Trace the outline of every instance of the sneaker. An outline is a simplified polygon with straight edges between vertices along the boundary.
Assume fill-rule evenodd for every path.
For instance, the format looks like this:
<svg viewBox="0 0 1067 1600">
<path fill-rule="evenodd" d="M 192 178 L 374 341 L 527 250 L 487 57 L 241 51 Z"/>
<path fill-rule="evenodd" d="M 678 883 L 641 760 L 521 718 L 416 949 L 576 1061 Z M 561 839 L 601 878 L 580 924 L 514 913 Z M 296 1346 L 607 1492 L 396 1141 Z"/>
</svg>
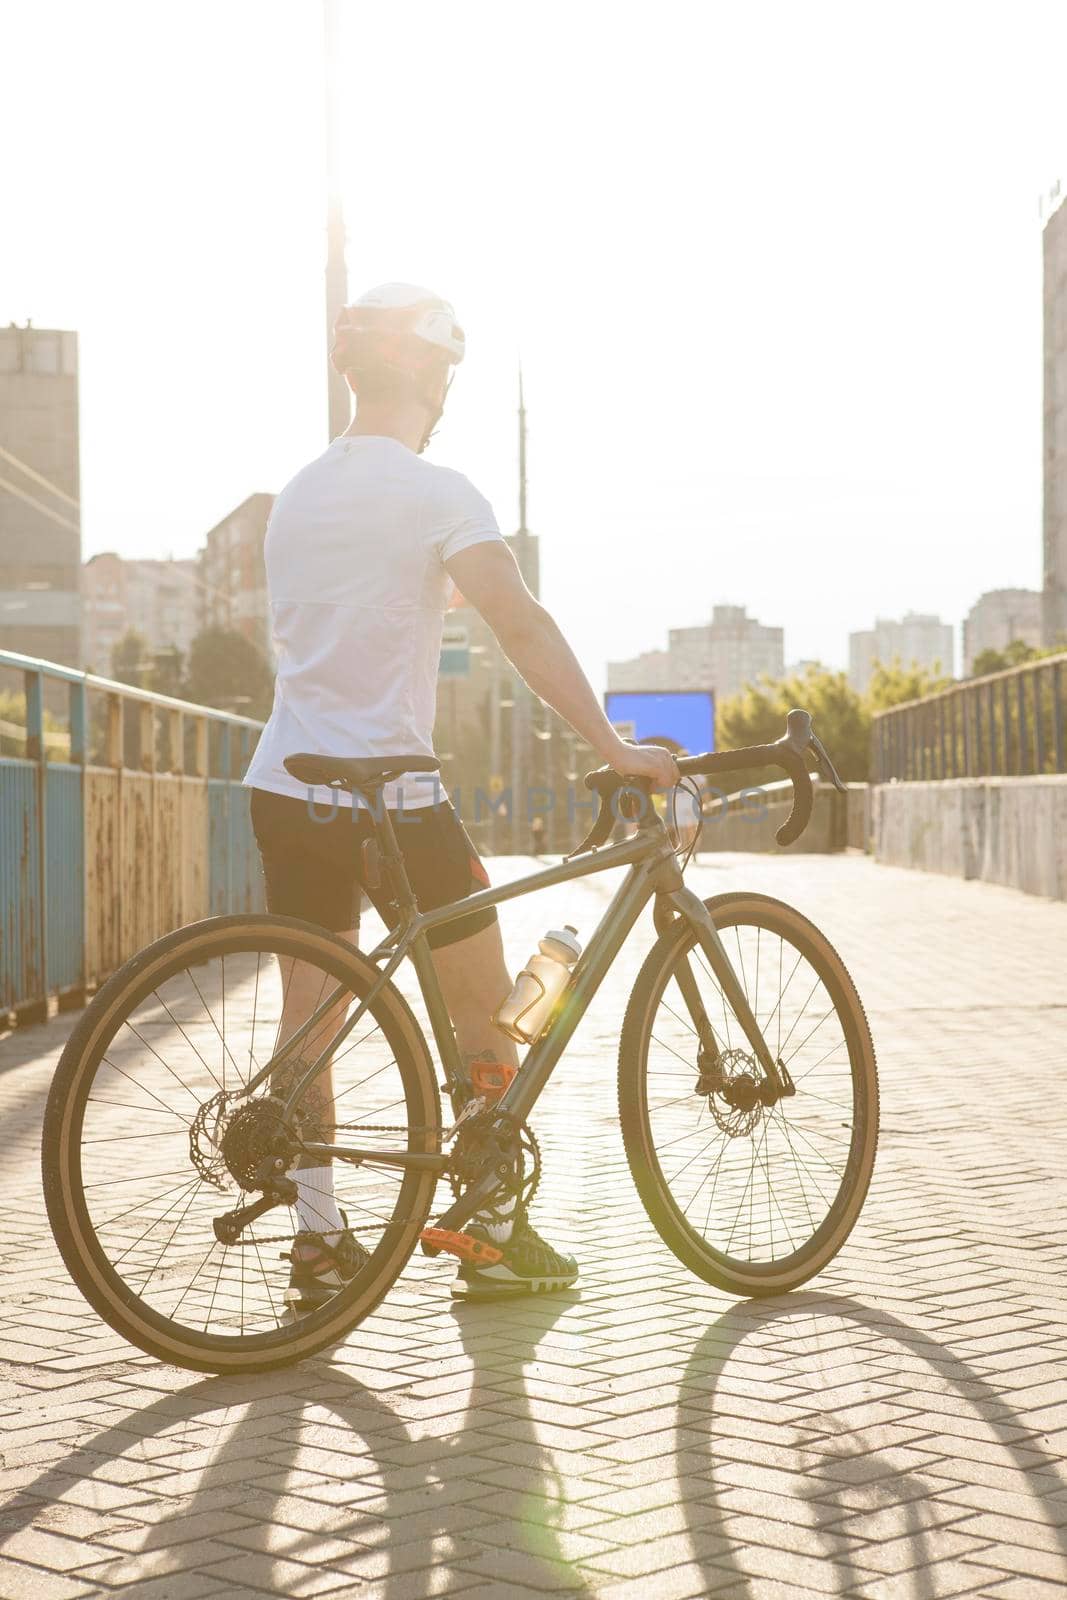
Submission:
<svg viewBox="0 0 1067 1600">
<path fill-rule="evenodd" d="M 496 1246 L 502 1253 L 501 1259 L 490 1266 L 461 1262 L 452 1292 L 454 1297 L 466 1299 L 493 1299 L 529 1293 L 553 1293 L 573 1286 L 580 1274 L 575 1260 L 558 1252 L 542 1239 L 528 1221 L 522 1220 L 516 1226 L 509 1241 Z M 486 1228 L 473 1222 L 465 1228 L 466 1233 L 489 1244 L 494 1242 Z"/>
<path fill-rule="evenodd" d="M 369 1260 L 368 1253 L 347 1227 L 341 1233 L 332 1233 L 327 1237 L 313 1231 L 299 1231 L 288 1256 L 291 1266 L 289 1287 L 284 1298 L 291 1310 L 298 1315 L 307 1315 L 323 1306 L 337 1293 L 356 1277 Z"/>
</svg>

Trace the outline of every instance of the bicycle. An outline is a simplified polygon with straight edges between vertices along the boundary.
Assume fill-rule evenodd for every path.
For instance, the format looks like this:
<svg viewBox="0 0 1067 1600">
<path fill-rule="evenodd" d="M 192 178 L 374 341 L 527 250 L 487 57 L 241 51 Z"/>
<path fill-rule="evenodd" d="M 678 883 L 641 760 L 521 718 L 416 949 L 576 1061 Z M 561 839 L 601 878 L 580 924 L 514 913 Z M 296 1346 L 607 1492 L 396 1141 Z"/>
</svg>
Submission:
<svg viewBox="0 0 1067 1600">
<path fill-rule="evenodd" d="M 643 963 L 624 1015 L 618 1057 L 619 1106 L 625 1152 L 640 1197 L 663 1242 L 700 1278 L 738 1296 L 775 1295 L 796 1287 L 826 1266 L 849 1236 L 867 1193 L 877 1145 L 878 1095 L 874 1048 L 861 1002 L 838 954 L 807 918 L 773 897 L 741 892 L 701 900 L 684 883 L 685 858 L 642 785 L 603 768 L 585 778 L 600 807 L 586 839 L 561 863 L 424 914 L 418 911 L 380 790 L 403 772 L 437 770 L 432 758 L 353 759 L 295 756 L 285 764 L 303 783 L 341 785 L 362 795 L 375 823 L 363 855 L 364 871 L 384 874 L 398 914 L 391 932 L 369 953 L 300 920 L 260 914 L 215 918 L 178 930 L 142 950 L 107 981 L 84 1013 L 63 1052 L 47 1103 L 43 1140 L 44 1188 L 52 1230 L 73 1280 L 96 1311 L 130 1342 L 170 1363 L 215 1372 L 270 1370 L 339 1342 L 380 1303 L 415 1251 L 465 1253 L 463 1227 L 504 1181 L 536 1185 L 540 1156 L 525 1121 L 644 906 L 652 900 L 657 939 Z M 404 958 L 412 961 L 449 1091 L 466 1081 L 425 936 L 431 928 L 469 911 L 620 866 L 628 870 L 574 969 L 571 983 L 501 1099 L 467 1088 L 463 1111 L 446 1127 L 427 1038 L 392 979 Z M 296 1236 L 294 1168 L 306 1159 L 330 1164 L 348 1226 L 369 1238 L 362 1267 L 324 1306 L 300 1317 L 287 1312 L 271 1248 Z M 792 810 L 777 839 L 797 840 L 811 817 L 810 750 L 828 780 L 843 787 L 805 712 L 791 711 L 784 737 L 768 745 L 680 759 L 683 776 L 777 766 L 792 780 Z M 632 838 L 606 845 L 620 807 L 637 822 Z M 450 1182 L 452 1202 L 427 1230 L 438 1180 Z M 328 1070 L 333 1099 L 325 1112 L 313 1089 Z"/>
</svg>

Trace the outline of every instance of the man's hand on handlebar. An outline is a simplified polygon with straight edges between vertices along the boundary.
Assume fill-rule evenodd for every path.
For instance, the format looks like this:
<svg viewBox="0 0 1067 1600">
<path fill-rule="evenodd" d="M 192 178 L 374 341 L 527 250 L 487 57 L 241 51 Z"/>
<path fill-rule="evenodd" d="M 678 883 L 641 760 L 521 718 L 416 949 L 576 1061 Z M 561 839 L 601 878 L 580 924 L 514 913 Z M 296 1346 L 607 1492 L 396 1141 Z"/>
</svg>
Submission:
<svg viewBox="0 0 1067 1600">
<path fill-rule="evenodd" d="M 664 790 L 671 788 L 679 782 L 680 775 L 674 756 L 665 747 L 654 745 L 634 745 L 619 739 L 617 746 L 609 752 L 604 752 L 607 763 L 622 777 L 647 779 L 655 790 Z"/>
</svg>

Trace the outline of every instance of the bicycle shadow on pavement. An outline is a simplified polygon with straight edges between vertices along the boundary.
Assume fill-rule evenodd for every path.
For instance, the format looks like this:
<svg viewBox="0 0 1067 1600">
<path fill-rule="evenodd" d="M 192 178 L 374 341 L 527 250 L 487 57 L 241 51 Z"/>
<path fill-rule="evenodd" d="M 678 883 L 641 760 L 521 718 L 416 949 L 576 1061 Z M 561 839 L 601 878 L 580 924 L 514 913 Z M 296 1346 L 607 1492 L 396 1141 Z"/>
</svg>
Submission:
<svg viewBox="0 0 1067 1600">
<path fill-rule="evenodd" d="M 762 1584 L 788 1572 L 759 1571 L 751 1542 L 730 1531 L 730 1519 L 760 1516 L 779 1529 L 779 1544 L 764 1546 L 801 1562 L 815 1559 L 838 1574 L 837 1593 L 862 1592 L 863 1584 L 889 1579 L 892 1570 L 863 1565 L 863 1549 L 904 1538 L 912 1545 L 896 1573 L 902 1583 L 910 1578 L 909 1600 L 924 1600 L 937 1594 L 936 1562 L 952 1559 L 951 1540 L 926 1511 L 934 1491 L 924 1465 L 907 1459 L 910 1450 L 923 1451 L 923 1437 L 950 1432 L 951 1415 L 922 1408 L 926 1393 L 947 1392 L 964 1403 L 1019 1477 L 1019 1491 L 1040 1505 L 1044 1494 L 1064 1490 L 1063 1464 L 1018 1423 L 1009 1399 L 944 1344 L 882 1309 L 850 1297 L 799 1292 L 771 1300 L 740 1302 L 717 1319 L 695 1344 L 680 1385 L 676 1448 L 680 1457 L 706 1451 L 711 1495 L 690 1504 L 689 1530 L 694 1549 L 709 1510 L 720 1520 L 730 1548 L 713 1559 L 730 1574 L 729 1595 L 759 1600 Z M 867 1347 L 853 1370 L 870 1377 L 872 1335 L 917 1358 L 940 1382 L 910 1390 L 906 1370 L 899 1384 L 916 1416 L 902 1418 L 905 1439 L 897 1439 L 877 1420 L 868 1425 L 839 1419 L 834 1411 L 878 1401 L 876 1385 L 866 1397 L 838 1397 L 819 1358 L 822 1340 L 843 1328 Z M 737 1434 L 724 1436 L 717 1461 L 715 1417 L 727 1363 L 750 1338 L 794 1318 L 819 1320 L 802 1347 L 794 1340 L 786 1351 L 760 1348 L 757 1360 L 788 1360 L 793 1388 L 786 1406 L 766 1404 L 748 1408 L 760 1420 L 745 1425 L 742 1450 L 736 1450 Z M 771 1495 L 808 1507 L 808 1518 L 775 1523 Z M 1046 1515 L 1043 1525 L 1067 1566 L 1067 1525 Z M 944 1479 L 945 1492 L 968 1477 L 965 1459 L 954 1479 Z M 930 1446 L 929 1466 L 947 1453 L 940 1442 Z M 864 1516 L 881 1517 L 877 1531 L 863 1533 Z M 811 1407 L 798 1406 L 798 1390 L 810 1386 Z M 707 1443 L 699 1440 L 701 1409 L 708 1417 Z M 735 1482 L 721 1476 L 723 1469 L 743 1467 Z M 764 1468 L 768 1475 L 763 1492 L 755 1487 Z M 898 1525 L 886 1531 L 886 1512 Z M 969 1543 L 956 1559 L 969 1560 Z M 905 1398 L 886 1387 L 891 1400 Z M 802 1582 L 794 1565 L 791 1581 Z M 960 1520 L 970 1509 L 959 1504 Z"/>
<path fill-rule="evenodd" d="M 345 1368 L 360 1365 L 360 1351 L 341 1346 L 296 1368 L 254 1377 L 206 1377 L 125 1413 L 43 1470 L 0 1510 L 0 1553 L 19 1558 L 19 1534 L 30 1528 L 63 1532 L 87 1540 L 85 1565 L 66 1574 L 109 1586 L 135 1585 L 151 1593 L 189 1573 L 228 1583 L 230 1593 L 299 1593 L 317 1569 L 349 1575 L 356 1584 L 373 1583 L 380 1600 L 414 1600 L 440 1592 L 444 1572 L 460 1566 L 467 1581 L 503 1584 L 515 1594 L 553 1589 L 589 1593 L 563 1552 L 553 1515 L 564 1506 L 563 1484 L 538 1441 L 523 1370 L 567 1303 L 529 1302 L 524 1306 L 457 1306 L 451 1323 L 427 1297 L 442 1344 L 453 1337 L 469 1365 L 469 1390 L 449 1413 L 433 1375 L 380 1394 Z M 95 1480 L 136 1484 L 139 1501 L 90 1511 L 91 1495 L 58 1505 L 73 1488 Z M 220 1445 L 213 1442 L 211 1415 L 240 1409 Z M 127 1467 L 143 1465 L 144 1478 L 135 1479 Z M 85 1535 L 87 1516 L 100 1526 Z"/>
<path fill-rule="evenodd" d="M 323 1374 L 315 1362 L 304 1367 L 250 1377 L 207 1377 L 128 1411 L 18 1491 L 0 1513 L 0 1553 L 19 1557 L 18 1534 L 33 1525 L 64 1533 L 65 1510 L 74 1511 L 81 1539 L 87 1515 L 87 1497 L 80 1493 L 71 1506 L 56 1505 L 76 1486 L 98 1479 L 105 1485 L 136 1481 L 140 1498 L 98 1511 L 99 1531 L 89 1534 L 97 1552 L 72 1577 L 91 1567 L 91 1578 L 109 1586 L 142 1585 L 190 1572 L 219 1577 L 218 1565 L 229 1557 L 241 1564 L 242 1575 L 222 1573 L 234 1582 L 234 1592 L 277 1592 L 275 1565 L 284 1565 L 287 1544 L 299 1545 L 303 1531 L 274 1522 L 285 1504 L 294 1473 L 307 1493 L 314 1477 L 317 1497 L 299 1503 L 320 1524 L 335 1524 L 338 1515 L 320 1497 L 330 1493 L 327 1475 L 305 1474 L 294 1466 L 301 1454 L 300 1434 L 308 1408 L 333 1410 L 371 1452 L 375 1438 L 406 1436 L 402 1419 L 374 1391 L 347 1378 Z M 204 1434 L 211 1414 L 240 1408 L 243 1412 L 217 1447 Z M 174 1431 L 174 1451 L 154 1451 L 149 1446 Z M 384 1495 L 390 1493 L 391 1471 L 387 1461 L 379 1474 Z M 135 1481 L 126 1467 L 135 1462 L 146 1468 L 143 1478 Z M 175 1474 L 196 1480 L 188 1485 L 162 1482 Z M 191 1449 L 187 1443 L 190 1430 L 198 1436 Z"/>
</svg>

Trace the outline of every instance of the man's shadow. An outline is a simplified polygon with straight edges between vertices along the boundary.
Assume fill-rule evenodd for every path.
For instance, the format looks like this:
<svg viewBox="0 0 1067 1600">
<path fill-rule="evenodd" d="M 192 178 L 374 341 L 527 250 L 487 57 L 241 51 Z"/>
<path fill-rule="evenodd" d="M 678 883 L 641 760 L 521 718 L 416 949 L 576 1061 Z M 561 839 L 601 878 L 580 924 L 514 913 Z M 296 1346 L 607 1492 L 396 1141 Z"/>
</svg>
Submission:
<svg viewBox="0 0 1067 1600">
<path fill-rule="evenodd" d="M 593 1594 L 565 1548 L 568 1498 L 565 1478 L 540 1440 L 525 1369 L 536 1360 L 543 1338 L 580 1295 L 575 1291 L 546 1298 L 527 1297 L 490 1304 L 453 1306 L 458 1335 L 470 1360 L 474 1383 L 463 1432 L 448 1440 L 449 1455 L 460 1461 L 467 1450 L 467 1435 L 483 1427 L 478 1411 L 478 1384 L 492 1401 L 493 1417 L 503 1419 L 499 1437 L 506 1437 L 504 1465 L 494 1476 L 494 1485 L 483 1504 L 489 1519 L 479 1532 L 479 1539 L 490 1544 L 490 1552 L 479 1570 L 513 1584 L 516 1591 L 548 1589 L 582 1595 Z M 504 1552 L 514 1552 L 522 1563 L 510 1580 Z M 482 1349 L 487 1335 L 493 1337 L 493 1350 Z M 486 1368 L 492 1369 L 492 1385 L 485 1382 Z M 504 1388 L 511 1399 L 502 1403 L 499 1392 Z M 447 1476 L 449 1456 L 440 1465 Z M 502 1554 L 494 1562 L 493 1548 Z"/>
<path fill-rule="evenodd" d="M 681 1385 L 677 1429 L 678 1455 L 700 1450 L 694 1439 L 696 1394 L 710 1417 L 714 1415 L 717 1386 L 729 1360 L 748 1337 L 800 1313 L 838 1319 L 867 1340 L 873 1334 L 892 1340 L 912 1356 L 918 1356 L 969 1405 L 1004 1451 L 1005 1462 L 1020 1474 L 1020 1492 L 1029 1492 L 1039 1504 L 1042 1489 L 1064 1489 L 1061 1460 L 1042 1449 L 1035 1435 L 1020 1438 L 1020 1427 L 1003 1394 L 944 1345 L 887 1312 L 850 1297 L 807 1292 L 764 1301 L 744 1301 L 730 1308 L 708 1328 L 692 1350 Z M 857 1486 L 847 1478 L 797 1473 L 797 1497 L 826 1512 L 811 1529 L 811 1554 L 832 1565 L 839 1577 L 836 1593 L 862 1592 L 863 1583 L 885 1576 L 862 1566 L 862 1544 L 850 1549 L 835 1536 L 840 1520 L 862 1510 L 845 1499 L 845 1492 Z M 810 1412 L 798 1414 L 793 1405 L 789 1420 L 782 1422 L 781 1452 L 803 1455 L 809 1447 L 817 1448 L 821 1461 L 857 1459 L 872 1463 L 881 1451 L 877 1442 L 865 1449 L 862 1428 L 845 1430 L 831 1411 L 821 1412 L 818 1389 L 813 1385 Z M 931 1600 L 936 1593 L 936 1552 L 930 1547 L 931 1528 L 923 1522 L 920 1506 L 929 1498 L 929 1486 L 916 1476 L 913 1483 L 887 1461 L 885 1477 L 893 1476 L 892 1505 L 901 1517 L 899 1534 L 913 1542 L 913 1600 Z M 707 1446 L 712 1497 L 689 1505 L 689 1533 L 695 1544 L 711 1508 L 729 1540 L 730 1483 L 717 1481 L 714 1437 Z M 745 1546 L 734 1542 L 714 1562 L 735 1575 L 729 1593 L 758 1600 L 762 1579 L 746 1572 L 742 1558 Z M 1062 1554 L 1067 1573 L 1067 1524 L 1055 1525 L 1051 1517 L 1044 1524 Z M 827 1443 L 836 1432 L 841 1448 L 827 1450 Z M 875 1481 L 875 1476 L 865 1470 L 858 1482 Z M 916 1408 L 921 1410 L 923 1390 L 916 1392 Z M 931 1431 L 935 1431 L 941 1418 L 934 1416 Z M 1035 1474 L 1041 1488 L 1032 1488 Z"/>
<path fill-rule="evenodd" d="M 155 1557 L 167 1551 L 166 1575 L 197 1571 L 212 1576 L 232 1539 L 232 1557 L 244 1561 L 249 1589 L 272 1588 L 270 1565 L 286 1560 L 348 1573 L 356 1581 L 374 1581 L 383 1600 L 429 1596 L 439 1591 L 440 1568 L 454 1566 L 491 1580 L 507 1571 L 511 1552 L 518 1552 L 524 1567 L 512 1586 L 589 1593 L 562 1550 L 557 1520 L 565 1506 L 564 1486 L 539 1443 L 523 1372 L 570 1298 L 505 1305 L 455 1305 L 455 1334 L 470 1363 L 470 1390 L 463 1408 L 443 1418 L 432 1396 L 420 1402 L 417 1382 L 395 1393 L 394 1404 L 344 1369 L 359 1364 L 359 1353 L 340 1346 L 329 1356 L 263 1376 L 206 1378 L 130 1411 L 45 1470 L 10 1500 L 0 1517 L 0 1551 L 18 1532 L 38 1522 L 62 1531 L 54 1503 L 142 1441 L 156 1440 L 178 1427 L 204 1434 L 204 1417 L 228 1407 L 245 1411 L 198 1473 L 195 1489 L 166 1516 L 130 1531 L 117 1550 L 101 1538 L 98 1560 L 117 1564 L 107 1583 L 148 1581 L 160 1572 Z M 300 1468 L 309 1410 L 315 1427 L 313 1448 L 336 1456 L 337 1470 L 320 1485 L 292 1478 Z M 204 1544 L 181 1529 L 206 1513 L 226 1513 L 231 1525 Z M 182 1472 L 182 1455 L 157 1458 L 163 1467 Z M 482 1401 L 492 1401 L 491 1422 L 478 1409 Z M 151 1497 L 153 1479 L 147 1476 L 142 1491 Z M 411 1412 L 423 1412 L 424 1429 Z"/>
</svg>

